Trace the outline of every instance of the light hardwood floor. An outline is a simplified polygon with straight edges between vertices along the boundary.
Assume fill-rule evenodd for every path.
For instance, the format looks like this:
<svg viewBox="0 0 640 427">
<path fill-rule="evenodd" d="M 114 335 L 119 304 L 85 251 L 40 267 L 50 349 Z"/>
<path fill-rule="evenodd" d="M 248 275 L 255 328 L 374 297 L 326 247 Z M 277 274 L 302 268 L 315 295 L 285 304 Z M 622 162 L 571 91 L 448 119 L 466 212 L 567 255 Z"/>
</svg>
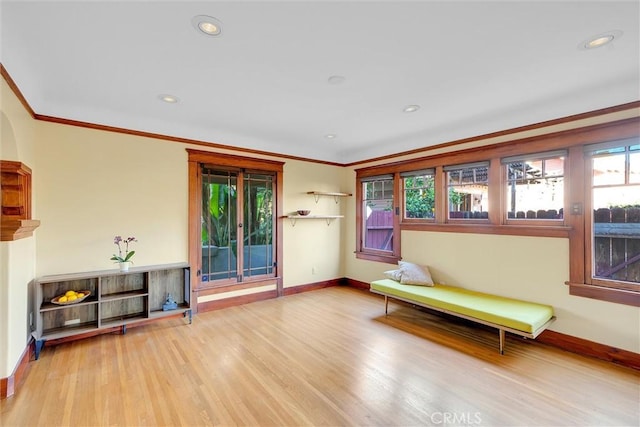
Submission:
<svg viewBox="0 0 640 427">
<path fill-rule="evenodd" d="M 360 290 L 336 287 L 196 315 L 191 326 L 177 318 L 129 329 L 126 335 L 107 335 L 45 348 L 38 361 L 31 362 L 29 374 L 16 395 L 1 402 L 0 426 L 199 425 L 247 425 L 256 426 L 341 425 L 420 426 L 430 425 L 535 426 L 639 426 L 640 373 L 631 369 L 565 352 L 556 348 L 508 335 L 504 357 L 497 352 L 497 333 L 458 320 L 446 319 L 401 304 L 390 303 L 390 315 L 385 317 L 383 300 Z"/>
</svg>

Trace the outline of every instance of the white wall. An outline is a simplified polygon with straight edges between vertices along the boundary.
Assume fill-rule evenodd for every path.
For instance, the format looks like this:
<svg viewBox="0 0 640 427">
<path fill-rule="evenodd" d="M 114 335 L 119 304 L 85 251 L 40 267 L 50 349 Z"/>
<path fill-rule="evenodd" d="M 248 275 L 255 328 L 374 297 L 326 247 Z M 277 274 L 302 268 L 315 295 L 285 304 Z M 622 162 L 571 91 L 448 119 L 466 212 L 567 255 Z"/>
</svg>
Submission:
<svg viewBox="0 0 640 427">
<path fill-rule="evenodd" d="M 11 376 L 27 345 L 30 333 L 28 321 L 29 287 L 35 276 L 36 262 L 35 254 L 36 236 L 14 241 L 0 242 L 0 379 Z M 36 138 L 34 121 L 13 94 L 4 79 L 0 79 L 0 159 L 22 162 L 33 170 L 35 166 L 35 142 Z M 37 205 L 34 200 L 32 208 L 33 218 L 37 219 Z"/>
<path fill-rule="evenodd" d="M 294 225 L 288 218 L 284 223 L 284 262 L 285 268 L 284 287 L 324 281 L 344 277 L 342 265 L 343 255 L 341 241 L 342 231 L 348 218 L 332 219 L 328 223 L 323 219 L 314 219 L 296 220 Z M 300 209 L 311 210 L 310 216 L 317 215 L 344 215 L 345 207 L 354 197 L 340 198 L 337 204 L 334 197 L 319 196 L 316 204 L 314 196 L 306 193 L 310 191 L 339 192 L 343 191 L 342 167 L 296 161 L 287 161 L 284 170 L 284 215 L 293 214 Z"/>
<path fill-rule="evenodd" d="M 39 137 L 37 147 L 37 172 L 34 176 L 34 186 L 38 192 L 41 226 L 38 231 L 37 257 L 38 261 L 37 276 L 53 274 L 113 269 L 115 264 L 108 259 L 118 250 L 113 241 L 115 235 L 134 236 L 139 240 L 130 247 L 136 251 L 133 259 L 135 266 L 139 266 L 188 261 L 188 197 L 187 154 L 183 145 L 171 142 L 43 122 L 39 122 Z"/>
</svg>

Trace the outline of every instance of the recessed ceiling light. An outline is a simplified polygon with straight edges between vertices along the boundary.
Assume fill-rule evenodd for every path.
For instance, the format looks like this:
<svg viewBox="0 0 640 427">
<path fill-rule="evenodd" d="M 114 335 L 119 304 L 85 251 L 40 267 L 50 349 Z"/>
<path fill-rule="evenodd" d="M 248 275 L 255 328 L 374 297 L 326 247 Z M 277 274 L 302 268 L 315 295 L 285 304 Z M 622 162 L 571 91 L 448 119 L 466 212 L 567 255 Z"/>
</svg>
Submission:
<svg viewBox="0 0 640 427">
<path fill-rule="evenodd" d="M 196 15 L 191 20 L 192 25 L 202 34 L 208 36 L 220 36 L 222 31 L 222 23 L 218 19 L 205 15 Z"/>
<path fill-rule="evenodd" d="M 409 105 L 403 108 L 403 112 L 408 113 L 414 112 L 420 109 L 420 106 L 418 105 Z"/>
<path fill-rule="evenodd" d="M 616 39 L 620 38 L 623 34 L 622 31 L 616 30 L 606 32 L 592 37 L 580 43 L 578 47 L 581 49 L 586 50 L 594 49 L 608 44 Z"/>
<path fill-rule="evenodd" d="M 178 102 L 179 100 L 178 98 L 172 95 L 166 94 L 161 94 L 158 98 L 164 102 L 174 104 Z"/>
<path fill-rule="evenodd" d="M 605 36 L 599 37 L 590 41 L 585 44 L 585 47 L 589 49 L 599 47 L 604 45 L 612 41 L 615 38 L 611 35 L 607 35 Z"/>
<path fill-rule="evenodd" d="M 330 76 L 328 79 L 329 84 L 336 85 L 342 84 L 346 79 L 344 76 L 338 75 L 332 75 L 334 76 Z"/>
<path fill-rule="evenodd" d="M 326 133 L 325 138 L 330 139 L 334 139 L 338 136 L 335 134 L 327 134 Z"/>
</svg>

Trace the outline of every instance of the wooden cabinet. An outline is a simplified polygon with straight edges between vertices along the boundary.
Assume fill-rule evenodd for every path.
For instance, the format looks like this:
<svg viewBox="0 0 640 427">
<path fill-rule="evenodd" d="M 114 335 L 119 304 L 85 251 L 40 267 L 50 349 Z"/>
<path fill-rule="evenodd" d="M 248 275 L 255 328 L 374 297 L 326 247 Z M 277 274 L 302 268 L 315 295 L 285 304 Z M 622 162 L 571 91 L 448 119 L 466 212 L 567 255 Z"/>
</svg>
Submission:
<svg viewBox="0 0 640 427">
<path fill-rule="evenodd" d="M 0 241 L 11 241 L 32 236 L 34 230 L 40 225 L 40 221 L 31 219 L 31 169 L 19 162 L 0 160 Z"/>
<path fill-rule="evenodd" d="M 147 267 L 132 268 L 127 273 L 114 270 L 47 276 L 36 280 L 36 296 L 35 300 L 36 326 L 33 336 L 36 342 L 36 360 L 46 341 L 58 341 L 75 339 L 112 331 L 119 327 L 124 335 L 127 326 L 178 314 L 188 317 L 191 324 L 190 293 L 189 287 L 190 275 L 188 264 L 170 264 Z M 57 304 L 51 301 L 70 290 L 77 291 L 89 291 L 90 295 L 80 302 L 72 304 Z M 177 308 L 164 311 L 163 307 L 170 295 Z"/>
</svg>

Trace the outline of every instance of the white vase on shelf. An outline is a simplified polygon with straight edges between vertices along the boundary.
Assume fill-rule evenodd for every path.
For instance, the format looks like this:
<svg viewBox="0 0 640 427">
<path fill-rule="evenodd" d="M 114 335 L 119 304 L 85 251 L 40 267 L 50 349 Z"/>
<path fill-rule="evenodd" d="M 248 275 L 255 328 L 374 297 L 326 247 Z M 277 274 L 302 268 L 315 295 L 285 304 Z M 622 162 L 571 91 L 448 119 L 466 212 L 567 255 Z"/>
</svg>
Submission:
<svg viewBox="0 0 640 427">
<path fill-rule="evenodd" d="M 129 261 L 125 262 L 119 262 L 120 271 L 123 272 L 128 272 L 131 265 L 131 262 Z"/>
</svg>

